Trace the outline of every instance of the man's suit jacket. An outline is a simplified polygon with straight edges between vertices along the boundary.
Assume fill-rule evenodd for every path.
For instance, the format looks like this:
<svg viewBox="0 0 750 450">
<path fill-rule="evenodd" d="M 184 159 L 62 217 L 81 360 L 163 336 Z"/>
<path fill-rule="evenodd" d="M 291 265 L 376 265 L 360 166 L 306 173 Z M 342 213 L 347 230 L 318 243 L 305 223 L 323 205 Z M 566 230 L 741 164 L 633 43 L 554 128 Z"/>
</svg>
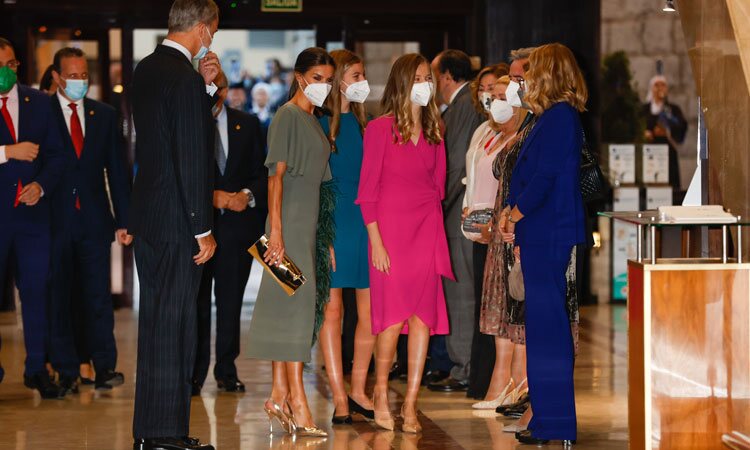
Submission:
<svg viewBox="0 0 750 450">
<path fill-rule="evenodd" d="M 219 210 L 215 210 L 215 232 L 222 242 L 230 241 L 243 246 L 252 244 L 263 234 L 267 212 L 267 169 L 264 164 L 265 158 L 265 139 L 258 117 L 225 106 L 227 114 L 228 140 L 229 147 L 227 163 L 223 176 L 219 171 L 218 164 L 214 164 L 215 172 L 215 190 L 238 192 L 245 188 L 250 189 L 256 202 L 254 208 L 248 208 L 239 213 L 226 209 L 222 215 Z"/>
<path fill-rule="evenodd" d="M 60 134 L 51 110 L 49 96 L 37 90 L 18 84 L 19 105 L 18 142 L 30 141 L 40 146 L 37 158 L 32 162 L 19 161 L 12 159 L 0 165 L 0 224 L 11 221 L 24 224 L 27 230 L 40 231 L 48 231 L 50 222 L 50 198 L 56 189 L 65 167 Z M 43 188 L 44 195 L 36 206 L 30 207 L 20 204 L 14 208 L 19 179 L 23 187 L 35 181 Z M 10 145 L 14 143 L 4 120 L 0 119 L 0 145 Z"/>
<path fill-rule="evenodd" d="M 525 217 L 516 226 L 516 242 L 523 248 L 524 244 L 540 244 L 570 248 L 585 241 L 586 236 L 583 203 L 580 187 L 580 166 L 582 139 L 583 134 L 578 112 L 567 103 L 562 102 L 552 106 L 541 115 L 525 140 L 512 173 L 508 203 L 511 207 L 516 206 Z"/>
<path fill-rule="evenodd" d="M 117 114 L 111 106 L 89 99 L 84 99 L 85 130 L 84 145 L 80 159 L 77 157 L 71 136 L 67 126 L 58 96 L 54 95 L 51 99 L 51 106 L 61 134 L 66 162 L 66 170 L 53 197 L 52 208 L 53 235 L 70 233 L 74 227 L 83 227 L 87 237 L 110 243 L 114 238 L 115 229 L 127 228 L 130 187 L 117 129 Z M 76 198 L 80 199 L 80 212 L 82 221 L 74 221 Z M 114 213 L 113 217 L 105 181 L 105 169 Z"/>
<path fill-rule="evenodd" d="M 134 73 L 132 91 L 132 101 L 136 140 L 136 172 L 132 196 L 128 230 L 130 234 L 143 237 L 156 242 L 184 242 L 212 229 L 213 221 L 212 199 L 213 183 L 213 150 L 215 123 L 210 112 L 210 98 L 206 93 L 205 82 L 185 56 L 176 49 L 161 45 L 139 63 Z"/>
<path fill-rule="evenodd" d="M 447 166 L 446 193 L 443 205 L 445 215 L 446 233 L 448 238 L 457 237 L 463 237 L 460 228 L 463 198 L 465 190 L 465 186 L 462 181 L 466 174 L 466 155 L 474 132 L 479 125 L 487 119 L 476 112 L 472 101 L 470 88 L 468 83 L 459 90 L 454 100 L 448 107 L 443 114 L 445 125 L 445 143 L 447 155 Z"/>
</svg>

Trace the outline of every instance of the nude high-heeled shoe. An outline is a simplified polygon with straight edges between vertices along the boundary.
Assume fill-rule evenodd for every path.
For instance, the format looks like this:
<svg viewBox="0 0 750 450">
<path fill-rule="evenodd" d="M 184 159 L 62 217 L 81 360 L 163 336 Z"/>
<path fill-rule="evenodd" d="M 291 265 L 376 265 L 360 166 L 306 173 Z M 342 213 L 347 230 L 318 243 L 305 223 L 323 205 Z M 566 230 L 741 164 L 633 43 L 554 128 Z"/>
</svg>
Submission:
<svg viewBox="0 0 750 450">
<path fill-rule="evenodd" d="M 421 424 L 420 424 L 416 415 L 412 418 L 407 418 L 404 414 L 404 409 L 402 404 L 401 412 L 401 416 L 403 420 L 402 429 L 403 433 L 416 434 L 421 433 L 422 429 Z"/>
<path fill-rule="evenodd" d="M 290 412 L 290 422 L 294 430 L 295 436 L 300 437 L 309 437 L 326 438 L 328 437 L 328 433 L 317 426 L 308 427 L 302 426 L 296 421 L 292 407 L 287 402 L 287 406 Z"/>
<path fill-rule="evenodd" d="M 512 377 L 509 382 L 500 394 L 499 396 L 492 400 L 488 400 L 477 402 L 472 405 L 472 408 L 481 410 L 485 410 L 495 409 L 499 406 L 509 404 L 514 402 L 511 401 L 512 395 L 515 390 L 510 390 L 514 382 Z"/>
<path fill-rule="evenodd" d="M 395 422 L 389 410 L 386 412 L 382 411 L 378 411 L 376 401 L 377 395 L 373 394 L 373 404 L 375 405 L 374 414 L 374 421 L 377 426 L 384 429 L 389 431 L 393 431 L 395 427 Z M 387 399 L 387 393 L 385 398 Z"/>
</svg>

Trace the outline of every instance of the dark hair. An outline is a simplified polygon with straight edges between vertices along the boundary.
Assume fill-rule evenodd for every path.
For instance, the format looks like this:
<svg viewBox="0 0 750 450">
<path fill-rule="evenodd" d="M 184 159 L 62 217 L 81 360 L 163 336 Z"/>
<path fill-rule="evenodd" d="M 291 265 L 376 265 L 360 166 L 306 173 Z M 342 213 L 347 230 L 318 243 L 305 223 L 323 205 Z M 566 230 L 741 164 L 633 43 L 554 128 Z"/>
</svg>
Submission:
<svg viewBox="0 0 750 450">
<path fill-rule="evenodd" d="M 0 38 L 0 48 L 5 48 L 9 47 L 15 51 L 15 50 L 11 42 L 5 38 L 1 37 Z"/>
<path fill-rule="evenodd" d="M 318 47 L 313 47 L 303 50 L 297 57 L 294 67 L 294 72 L 301 74 L 305 73 L 313 67 L 321 65 L 329 65 L 335 68 L 335 63 L 333 59 L 325 49 Z M 293 80 L 289 91 L 288 100 L 291 100 L 294 96 L 299 88 L 299 84 L 295 77 Z"/>
<path fill-rule="evenodd" d="M 54 65 L 49 65 L 43 74 L 40 81 L 40 87 L 39 85 L 40 90 L 45 91 L 45 92 L 49 91 L 54 81 L 52 74 L 52 71 L 56 69 Z"/>
<path fill-rule="evenodd" d="M 460 82 L 466 81 L 472 78 L 471 60 L 467 54 L 459 50 L 449 49 L 439 53 L 438 66 L 438 70 L 441 75 L 448 72 L 455 81 Z"/>
<path fill-rule="evenodd" d="M 53 61 L 52 68 L 59 73 L 61 72 L 61 63 L 62 59 L 66 58 L 77 57 L 85 57 L 84 53 L 81 49 L 72 47 L 66 47 L 59 50 L 55 53 Z"/>
<path fill-rule="evenodd" d="M 231 90 L 236 89 L 240 89 L 244 90 L 244 84 L 240 82 L 238 83 L 233 83 L 229 84 L 228 89 Z"/>
<path fill-rule="evenodd" d="M 170 9 L 168 23 L 168 33 L 188 31 L 200 22 L 207 25 L 219 18 L 219 8 L 213 0 L 175 0 Z"/>
</svg>

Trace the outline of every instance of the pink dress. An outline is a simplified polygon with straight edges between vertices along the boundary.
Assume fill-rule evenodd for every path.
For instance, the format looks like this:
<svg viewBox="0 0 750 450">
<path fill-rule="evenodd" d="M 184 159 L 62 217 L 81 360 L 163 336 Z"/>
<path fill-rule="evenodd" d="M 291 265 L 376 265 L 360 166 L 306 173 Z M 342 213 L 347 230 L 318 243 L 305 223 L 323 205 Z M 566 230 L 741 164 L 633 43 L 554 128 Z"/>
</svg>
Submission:
<svg viewBox="0 0 750 450">
<path fill-rule="evenodd" d="M 385 116 L 369 122 L 364 135 L 364 154 L 357 200 L 366 225 L 376 221 L 391 264 L 389 275 L 375 269 L 370 258 L 371 313 L 373 334 L 378 334 L 394 324 L 405 322 L 413 315 L 418 316 L 430 329 L 430 334 L 449 334 L 449 324 L 441 276 L 453 279 L 443 221 L 441 202 L 445 194 L 446 158 L 444 142 L 432 146 L 422 135 L 415 146 L 410 140 L 403 144 L 393 143 L 397 132 L 393 117 Z M 401 332 L 409 333 L 406 324 Z"/>
</svg>

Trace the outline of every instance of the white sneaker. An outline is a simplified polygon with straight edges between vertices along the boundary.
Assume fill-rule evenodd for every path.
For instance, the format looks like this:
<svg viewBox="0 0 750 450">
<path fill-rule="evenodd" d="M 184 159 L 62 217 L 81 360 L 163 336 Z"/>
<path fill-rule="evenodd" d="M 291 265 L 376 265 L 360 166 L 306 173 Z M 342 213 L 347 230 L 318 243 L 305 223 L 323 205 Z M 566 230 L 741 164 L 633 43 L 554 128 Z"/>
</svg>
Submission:
<svg viewBox="0 0 750 450">
<path fill-rule="evenodd" d="M 509 382 L 499 396 L 493 400 L 488 400 L 477 402 L 472 405 L 472 408 L 482 410 L 493 410 L 502 405 L 510 404 L 509 400 L 510 400 L 508 392 L 511 388 L 514 382 L 513 382 L 512 377 Z"/>
<path fill-rule="evenodd" d="M 514 433 L 526 430 L 528 426 L 524 425 L 518 425 L 518 423 L 514 423 L 503 427 L 503 432 L 510 433 Z"/>
</svg>

